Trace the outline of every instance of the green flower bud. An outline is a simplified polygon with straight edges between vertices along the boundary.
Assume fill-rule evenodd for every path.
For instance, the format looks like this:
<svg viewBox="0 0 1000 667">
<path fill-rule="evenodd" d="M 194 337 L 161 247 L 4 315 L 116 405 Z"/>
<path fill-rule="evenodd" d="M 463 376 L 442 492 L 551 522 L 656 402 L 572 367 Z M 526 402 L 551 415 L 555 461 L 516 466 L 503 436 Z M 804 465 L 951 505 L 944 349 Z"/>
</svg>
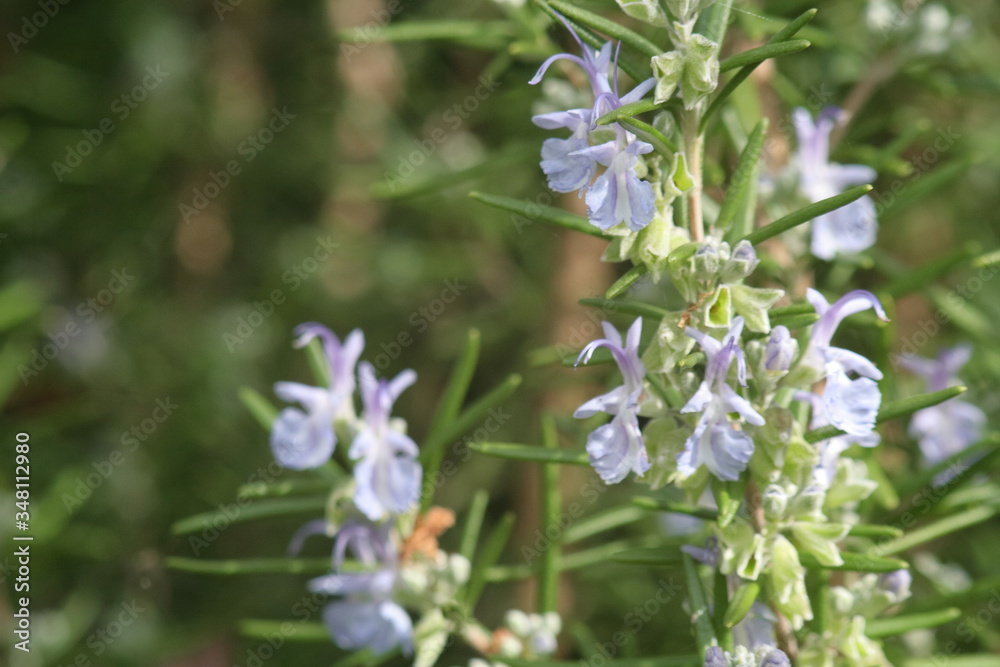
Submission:
<svg viewBox="0 0 1000 667">
<path fill-rule="evenodd" d="M 684 68 L 684 58 L 680 51 L 674 50 L 651 58 L 651 67 L 656 80 L 656 85 L 654 91 L 654 102 L 658 104 L 668 101 L 673 95 L 681 81 Z"/>
<path fill-rule="evenodd" d="M 772 484 L 767 487 L 762 495 L 762 504 L 766 519 L 770 522 L 777 522 L 783 517 L 788 503 L 788 498 L 784 489 L 776 484 Z"/>
<path fill-rule="evenodd" d="M 704 9 L 713 4 L 715 0 L 665 0 L 667 7 L 673 15 L 682 21 L 687 21 L 693 18 Z"/>
<path fill-rule="evenodd" d="M 669 20 L 666 14 L 663 10 L 658 0 L 617 0 L 619 6 L 626 14 L 641 21 L 660 27 L 667 27 L 669 24 Z"/>
<path fill-rule="evenodd" d="M 716 89 L 719 75 L 718 44 L 701 35 L 695 34 L 688 43 L 685 54 L 683 72 L 681 79 L 682 97 L 686 109 L 692 109 L 708 94 Z"/>
</svg>

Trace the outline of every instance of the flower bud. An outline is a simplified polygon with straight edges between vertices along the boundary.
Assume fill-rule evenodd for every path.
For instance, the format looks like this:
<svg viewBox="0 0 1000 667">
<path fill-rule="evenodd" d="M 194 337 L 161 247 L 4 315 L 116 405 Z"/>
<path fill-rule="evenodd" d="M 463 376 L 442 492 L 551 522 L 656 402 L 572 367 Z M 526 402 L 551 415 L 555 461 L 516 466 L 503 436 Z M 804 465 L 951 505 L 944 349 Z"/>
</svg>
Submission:
<svg viewBox="0 0 1000 667">
<path fill-rule="evenodd" d="M 787 507 L 788 499 L 787 495 L 784 490 L 780 486 L 772 484 L 767 487 L 762 496 L 762 504 L 766 518 L 770 521 L 779 521 L 783 516 Z"/>
<path fill-rule="evenodd" d="M 694 269 L 694 275 L 696 279 L 702 282 L 711 282 L 717 279 L 721 263 L 721 259 L 719 250 L 714 244 L 709 242 L 702 245 L 694 254 L 692 258 Z"/>
<path fill-rule="evenodd" d="M 760 667 L 791 667 L 789 658 L 787 656 L 784 652 L 778 649 L 774 649 L 765 655 L 759 666 Z"/>
<path fill-rule="evenodd" d="M 666 27 L 669 23 L 666 15 L 657 0 L 617 0 L 618 4 L 625 13 L 632 17 L 659 27 Z"/>
<path fill-rule="evenodd" d="M 902 601 L 910 597 L 910 587 L 912 580 L 912 576 L 908 570 L 904 569 L 900 569 L 895 571 L 883 574 L 878 578 L 878 586 L 890 596 L 894 604 Z"/>
<path fill-rule="evenodd" d="M 847 615 L 850 613 L 855 601 L 854 597 L 847 589 L 837 586 L 830 589 L 829 594 L 829 598 L 831 606 L 839 615 Z"/>
<path fill-rule="evenodd" d="M 730 258 L 723 267 L 721 278 L 723 282 L 736 282 L 750 275 L 759 263 L 755 250 L 752 244 L 746 240 L 742 240 L 734 247 Z"/>
<path fill-rule="evenodd" d="M 696 33 L 687 44 L 683 73 L 681 81 L 683 102 L 686 109 L 692 109 L 707 95 L 717 88 L 720 69 L 720 65 L 718 57 L 719 46 L 716 42 Z"/>
<path fill-rule="evenodd" d="M 711 646 L 706 650 L 705 657 L 704 667 L 728 667 L 729 663 L 723 650 L 717 646 Z"/>
<path fill-rule="evenodd" d="M 514 609 L 508 611 L 505 615 L 505 626 L 517 636 L 522 637 L 529 635 L 532 630 L 532 624 L 528 615 L 522 611 Z"/>
<path fill-rule="evenodd" d="M 523 645 L 520 639 L 511 634 L 505 634 L 501 639 L 499 643 L 498 650 L 499 654 L 504 657 L 520 657 L 523 652 Z"/>
<path fill-rule="evenodd" d="M 778 325 L 773 329 L 766 346 L 764 356 L 764 365 L 766 370 L 773 373 L 780 373 L 787 372 L 798 353 L 798 342 L 792 338 L 788 329 L 783 325 Z"/>
</svg>

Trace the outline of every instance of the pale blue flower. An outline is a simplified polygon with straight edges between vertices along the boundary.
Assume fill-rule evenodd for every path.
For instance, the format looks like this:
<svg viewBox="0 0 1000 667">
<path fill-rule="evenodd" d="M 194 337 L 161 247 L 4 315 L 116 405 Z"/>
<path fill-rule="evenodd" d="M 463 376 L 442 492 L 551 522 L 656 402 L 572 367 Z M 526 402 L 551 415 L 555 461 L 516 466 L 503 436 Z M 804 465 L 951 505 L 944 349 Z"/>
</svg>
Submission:
<svg viewBox="0 0 1000 667">
<path fill-rule="evenodd" d="M 392 428 L 390 422 L 392 407 L 399 394 L 416 381 L 416 374 L 411 370 L 403 371 L 391 381 L 376 379 L 374 368 L 366 361 L 359 365 L 360 390 L 364 409 L 358 432 L 349 450 L 350 459 L 357 461 L 353 474 L 357 485 L 354 498 L 355 505 L 370 519 L 377 521 L 389 514 L 400 514 L 411 508 L 419 499 L 422 470 L 417 458 L 418 452 L 417 445 L 406 434 Z"/>
<path fill-rule="evenodd" d="M 774 327 L 768 339 L 764 352 L 764 366 L 767 371 L 774 373 L 782 373 L 788 371 L 798 351 L 798 343 L 790 334 L 789 329 L 782 324 Z"/>
<path fill-rule="evenodd" d="M 639 178 L 636 171 L 639 156 L 654 150 L 651 145 L 638 139 L 617 123 L 601 128 L 613 133 L 613 138 L 596 146 L 590 146 L 590 133 L 598 128 L 595 124 L 598 117 L 631 102 L 638 101 L 654 87 L 655 79 L 648 79 L 623 96 L 618 95 L 615 63 L 612 59 L 612 44 L 606 41 L 596 53 L 583 44 L 572 28 L 567 26 L 580 47 L 583 55 L 556 54 L 545 61 L 529 83 L 538 84 L 551 64 L 559 60 L 568 60 L 579 65 L 588 76 L 594 98 L 594 107 L 537 115 L 531 120 L 544 129 L 569 129 L 572 135 L 566 139 L 548 138 L 543 144 L 541 165 L 551 188 L 558 192 L 586 191 L 589 220 L 597 227 L 605 230 L 623 221 L 633 231 L 639 231 L 651 221 L 655 212 L 655 197 L 651 184 Z M 606 172 L 594 180 L 599 165 L 606 167 Z"/>
<path fill-rule="evenodd" d="M 838 109 L 827 109 L 814 123 L 808 111 L 799 107 L 793 113 L 793 121 L 798 139 L 798 158 L 801 188 L 806 196 L 814 203 L 834 196 L 853 186 L 871 183 L 876 179 L 876 171 L 864 165 L 843 165 L 829 162 L 829 136 L 836 124 Z M 874 245 L 878 229 L 875 206 L 870 197 L 864 196 L 850 204 L 814 219 L 812 229 L 811 251 L 815 256 L 830 261 L 839 253 L 857 253 Z"/>
<path fill-rule="evenodd" d="M 651 184 L 638 178 L 636 170 L 639 155 L 651 152 L 653 148 L 650 144 L 637 140 L 630 142 L 619 139 L 578 151 L 572 155 L 589 157 L 607 168 L 586 191 L 586 201 L 589 222 L 603 230 L 608 229 L 624 221 L 630 230 L 639 231 L 651 221 L 655 213 L 655 196 Z"/>
<path fill-rule="evenodd" d="M 810 337 L 810 342 L 801 362 L 822 376 L 830 364 L 836 364 L 845 371 L 854 373 L 875 380 L 881 380 L 883 375 L 871 361 L 857 353 L 831 345 L 832 338 L 840 324 L 847 316 L 872 308 L 876 311 L 877 316 L 884 321 L 888 319 L 878 299 L 872 293 L 862 290 L 856 290 L 846 294 L 831 305 L 818 291 L 810 288 L 807 292 L 807 299 L 821 318 L 814 324 Z"/>
<path fill-rule="evenodd" d="M 880 435 L 874 430 L 875 422 L 881 402 L 881 394 L 875 381 L 865 377 L 850 380 L 844 370 L 831 363 L 823 394 L 818 395 L 807 392 L 796 392 L 796 400 L 808 402 L 812 405 L 811 429 L 832 425 L 846 432 L 840 435 L 817 443 L 820 450 L 819 462 L 814 470 L 814 479 L 819 486 L 826 488 L 834 478 L 840 456 L 854 444 L 868 448 L 878 445 L 881 440 Z"/>
<path fill-rule="evenodd" d="M 700 465 L 704 465 L 720 480 L 735 481 L 746 467 L 754 451 L 754 441 L 744 432 L 735 428 L 728 416 L 731 412 L 738 413 L 748 423 L 759 426 L 764 424 L 764 419 L 747 400 L 738 394 L 728 383 L 729 369 L 735 359 L 737 367 L 737 380 L 741 386 L 746 386 L 746 362 L 738 342 L 745 322 L 741 316 L 736 316 L 722 342 L 690 326 L 684 332 L 698 342 L 706 354 L 707 362 L 704 380 L 696 392 L 682 409 L 682 413 L 702 412 L 702 416 L 685 444 L 685 450 L 678 457 L 678 470 L 685 475 L 692 475 Z"/>
<path fill-rule="evenodd" d="M 316 337 L 322 341 L 330 377 L 330 387 L 317 387 L 291 382 L 275 383 L 275 393 L 284 400 L 301 404 L 304 410 L 293 407 L 284 408 L 272 425 L 270 442 L 275 460 L 284 467 L 297 470 L 316 468 L 324 464 L 332 456 L 336 443 L 334 421 L 342 410 L 353 410 L 352 397 L 355 388 L 354 369 L 364 346 L 364 336 L 360 330 L 353 330 L 342 343 L 328 328 L 316 323 L 305 323 L 296 328 L 295 346 L 300 348 Z"/>
<path fill-rule="evenodd" d="M 961 451 L 981 439 L 986 420 L 985 414 L 977 407 L 956 397 L 937 405 L 917 411 L 912 417 L 908 432 L 918 443 L 925 458 L 929 464 L 935 464 Z M 923 377 L 927 384 L 927 392 L 938 391 L 961 384 L 956 374 L 971 358 L 971 348 L 966 345 L 961 345 L 954 348 L 942 350 L 935 360 L 905 355 L 900 362 L 905 368 Z"/>
<path fill-rule="evenodd" d="M 641 333 L 641 318 L 637 318 L 628 331 L 624 345 L 621 335 L 611 324 L 603 321 L 602 326 L 606 337 L 591 342 L 581 352 L 576 363 L 587 362 L 598 348 L 605 347 L 610 351 L 623 376 L 624 384 L 607 393 L 589 400 L 578 408 L 573 415 L 577 418 L 588 418 L 600 412 L 613 415 L 611 422 L 596 429 L 588 436 L 587 450 L 591 464 L 605 483 L 612 484 L 622 481 L 630 470 L 641 476 L 648 470 L 650 466 L 638 423 L 638 406 L 643 387 L 645 368 L 637 352 Z"/>
<path fill-rule="evenodd" d="M 413 630 L 412 621 L 407 613 L 393 598 L 397 583 L 399 562 L 397 550 L 389 535 L 389 524 L 377 526 L 349 520 L 339 531 L 335 543 L 333 561 L 334 573 L 310 580 L 310 591 L 344 598 L 326 605 L 323 612 L 323 618 L 336 644 L 346 650 L 370 649 L 374 654 L 382 654 L 398 646 L 408 655 L 413 651 Z M 348 548 L 365 570 L 356 572 L 341 572 L 345 554 Z"/>
</svg>

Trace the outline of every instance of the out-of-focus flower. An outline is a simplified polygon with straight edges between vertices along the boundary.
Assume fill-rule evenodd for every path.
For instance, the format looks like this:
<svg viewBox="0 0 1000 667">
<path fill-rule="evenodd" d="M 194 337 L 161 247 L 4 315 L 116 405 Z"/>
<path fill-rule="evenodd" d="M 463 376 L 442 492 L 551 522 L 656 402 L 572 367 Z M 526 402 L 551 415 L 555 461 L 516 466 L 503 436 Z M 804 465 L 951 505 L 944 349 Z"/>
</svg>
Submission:
<svg viewBox="0 0 1000 667">
<path fill-rule="evenodd" d="M 364 410 L 357 434 L 349 451 L 350 458 L 357 461 L 353 472 L 357 485 L 354 500 L 358 508 L 370 519 L 379 520 L 390 514 L 403 513 L 412 507 L 419 499 L 422 470 L 417 458 L 418 452 L 417 445 L 406 434 L 394 429 L 390 423 L 392 407 L 399 395 L 416 380 L 416 374 L 411 370 L 403 371 L 391 381 L 376 379 L 374 368 L 366 361 L 359 365 L 360 388 Z"/>
<path fill-rule="evenodd" d="M 369 523 L 349 522 L 338 532 L 334 549 L 334 573 L 310 581 L 310 590 L 344 598 L 326 605 L 322 616 L 336 644 L 346 650 L 369 649 L 378 655 L 399 646 L 406 655 L 413 652 L 413 627 L 409 614 L 392 598 L 397 584 L 399 566 L 397 550 L 389 537 L 389 524 L 378 526 Z M 347 549 L 367 570 L 359 572 L 340 572 Z"/>
<path fill-rule="evenodd" d="M 596 429 L 588 436 L 587 449 L 591 464 L 606 483 L 617 483 L 624 479 L 630 470 L 641 476 L 648 470 L 650 466 L 638 423 L 639 400 L 642 393 L 645 368 L 637 353 L 641 331 L 641 318 L 637 318 L 628 331 L 624 343 L 618 331 L 607 322 L 601 323 L 606 337 L 591 342 L 581 352 L 576 363 L 586 363 L 598 348 L 605 347 L 610 351 L 623 376 L 624 384 L 581 405 L 574 413 L 575 418 L 588 418 L 600 412 L 613 415 L 612 421 Z"/>
<path fill-rule="evenodd" d="M 315 387 L 293 382 L 280 382 L 275 384 L 275 393 L 285 401 L 301 403 L 304 410 L 292 407 L 285 408 L 273 422 L 270 440 L 271 448 L 277 462 L 286 468 L 299 470 L 320 467 L 332 456 L 336 443 L 334 421 L 341 415 L 353 416 L 352 396 L 355 386 L 354 372 L 357 361 L 364 347 L 363 333 L 359 330 L 352 331 L 342 343 L 329 329 L 317 323 L 306 323 L 297 327 L 295 346 L 302 347 L 315 337 L 322 341 L 330 377 L 330 387 Z"/>
<path fill-rule="evenodd" d="M 917 411 L 912 417 L 908 433 L 916 439 L 927 462 L 933 465 L 963 450 L 980 439 L 986 420 L 984 413 L 977 407 L 956 397 L 934 406 Z M 927 391 L 935 392 L 960 384 L 956 374 L 971 358 L 971 348 L 965 344 L 954 348 L 942 350 L 934 360 L 911 356 L 901 357 L 901 365 L 924 378 L 927 384 Z"/>
<path fill-rule="evenodd" d="M 794 110 L 793 121 L 798 139 L 798 163 L 801 190 L 814 203 L 834 196 L 853 186 L 870 183 L 878 176 L 872 168 L 861 165 L 843 165 L 829 162 L 829 136 L 834 127 L 839 110 L 829 109 L 821 114 L 815 123 L 805 109 Z M 878 226 L 875 207 L 871 198 L 864 196 L 848 205 L 813 219 L 811 251 L 815 256 L 830 261 L 839 253 L 857 253 L 870 247 L 875 243 Z"/>
<path fill-rule="evenodd" d="M 746 363 L 738 342 L 745 321 L 738 315 L 733 320 L 731 327 L 721 342 L 698 330 L 688 327 L 684 332 L 700 344 L 706 354 L 707 362 L 704 380 L 696 392 L 682 409 L 682 413 L 703 412 L 702 416 L 685 445 L 685 450 L 678 457 L 678 470 L 685 475 L 692 475 L 700 465 L 705 465 L 718 479 L 735 481 L 746 467 L 754 449 L 754 442 L 745 432 L 738 430 L 730 423 L 728 414 L 735 411 L 749 423 L 760 426 L 764 424 L 764 418 L 728 384 L 727 377 L 733 361 L 737 362 L 737 382 L 746 387 Z"/>
</svg>

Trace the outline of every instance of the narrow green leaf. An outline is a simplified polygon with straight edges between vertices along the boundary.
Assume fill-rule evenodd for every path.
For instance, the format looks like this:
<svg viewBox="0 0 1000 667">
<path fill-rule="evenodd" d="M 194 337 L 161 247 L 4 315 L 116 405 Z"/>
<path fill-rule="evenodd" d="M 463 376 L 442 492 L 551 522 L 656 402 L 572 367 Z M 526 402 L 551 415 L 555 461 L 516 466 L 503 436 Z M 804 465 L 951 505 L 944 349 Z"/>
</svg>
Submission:
<svg viewBox="0 0 1000 667">
<path fill-rule="evenodd" d="M 618 299 L 584 298 L 579 300 L 580 304 L 600 309 L 607 314 L 621 313 L 651 318 L 658 321 L 669 315 L 669 310 L 641 302 Z"/>
<path fill-rule="evenodd" d="M 239 631 L 242 636 L 258 639 L 269 639 L 273 641 L 276 636 L 294 641 L 321 642 L 329 643 L 331 639 L 330 633 L 325 624 L 318 622 L 305 622 L 297 620 L 280 620 L 247 619 L 240 621 Z"/>
<path fill-rule="evenodd" d="M 638 34 L 616 22 L 584 9 L 564 0 L 548 0 L 548 4 L 565 16 L 619 41 L 623 44 L 650 58 L 661 54 L 663 50 L 655 44 Z"/>
<path fill-rule="evenodd" d="M 638 548 L 617 552 L 611 555 L 611 560 L 619 563 L 654 567 L 663 566 L 676 566 L 682 564 L 681 552 L 677 550 L 667 550 L 660 548 Z"/>
<path fill-rule="evenodd" d="M 315 494 L 330 490 L 331 485 L 330 481 L 323 479 L 294 479 L 274 483 L 254 482 L 240 486 L 237 491 L 237 498 L 247 499 Z"/>
<path fill-rule="evenodd" d="M 996 667 L 997 663 L 997 658 L 996 654 L 977 654 L 973 655 L 956 655 L 947 657 L 947 667 Z M 941 667 L 941 656 L 937 655 L 930 658 L 915 659 L 907 660 L 901 667 Z"/>
<path fill-rule="evenodd" d="M 796 315 L 776 316 L 770 318 L 770 323 L 772 327 L 780 325 L 786 326 L 790 330 L 794 331 L 811 325 L 818 321 L 819 315 L 814 312 Z"/>
<path fill-rule="evenodd" d="M 495 208 L 515 213 L 531 221 L 537 221 L 554 225 L 600 238 L 609 238 L 599 229 L 590 223 L 586 218 L 572 214 L 558 208 L 537 204 L 533 202 L 506 197 L 475 192 L 470 192 L 469 197 Z"/>
<path fill-rule="evenodd" d="M 585 361 L 581 360 L 579 364 L 577 362 L 581 351 L 577 351 L 566 356 L 562 361 L 562 365 L 568 367 L 589 367 L 607 364 L 614 362 L 614 356 L 605 348 L 599 348 L 593 352 L 589 359 Z"/>
<path fill-rule="evenodd" d="M 960 386 L 934 392 L 921 394 L 891 402 L 881 407 L 876 419 L 877 424 L 900 417 L 908 415 L 921 409 L 937 405 L 953 398 L 965 392 L 967 388 Z M 826 426 L 811 430 L 803 435 L 808 442 L 814 443 L 844 434 L 842 430 L 832 426 Z"/>
<path fill-rule="evenodd" d="M 851 189 L 841 194 L 825 199 L 796 211 L 750 233 L 744 238 L 755 245 L 823 215 L 853 202 L 872 191 L 872 185 L 863 185 Z"/>
<path fill-rule="evenodd" d="M 727 576 L 719 569 L 714 569 L 712 590 L 713 604 L 712 624 L 714 632 L 720 647 L 725 651 L 730 653 L 734 651 L 734 644 L 732 628 L 726 625 L 724 611 L 728 609 L 730 605 Z"/>
<path fill-rule="evenodd" d="M 760 592 L 760 583 L 753 581 L 748 581 L 742 583 L 737 590 L 725 611 L 724 619 L 724 623 L 727 628 L 732 628 L 744 618 L 758 597 Z"/>
<path fill-rule="evenodd" d="M 716 221 L 716 228 L 722 230 L 728 230 L 740 214 L 745 213 L 744 209 L 750 189 L 757 187 L 756 178 L 757 169 L 760 159 L 760 155 L 766 135 L 768 123 L 765 117 L 756 126 L 749 137 L 732 176 Z"/>
<path fill-rule="evenodd" d="M 542 534 L 548 537 L 561 534 L 562 530 L 559 524 L 561 512 L 561 505 L 559 483 L 559 467 L 554 464 L 547 464 L 542 466 L 540 473 L 541 513 L 541 524 Z M 551 538 L 542 554 L 542 562 L 539 574 L 537 606 L 538 613 L 545 613 L 556 610 L 558 596 L 560 551 L 559 540 Z M 555 422 L 551 415 L 545 415 L 542 420 L 542 439 L 544 451 L 559 452 L 558 435 Z"/>
<path fill-rule="evenodd" d="M 981 160 L 980 156 L 973 155 L 955 160 L 916 178 L 911 178 L 909 185 L 896 195 L 880 213 L 880 218 L 889 218 L 898 214 L 927 196 L 951 183 L 959 178 L 974 164 Z"/>
<path fill-rule="evenodd" d="M 879 573 L 885 573 L 908 568 L 908 563 L 902 560 L 882 557 L 877 555 L 867 555 L 850 552 L 840 552 L 844 563 L 838 566 L 828 566 L 821 564 L 813 555 L 800 550 L 799 555 L 800 562 L 805 568 L 844 571 Z"/>
<path fill-rule="evenodd" d="M 685 656 L 665 656 L 645 658 L 627 658 L 607 660 L 601 663 L 602 667 L 701 667 L 704 658 L 694 655 Z M 513 659 L 504 657 L 504 663 L 514 667 L 579 667 L 580 660 L 566 661 Z"/>
<path fill-rule="evenodd" d="M 563 449 L 550 449 L 534 446 L 519 444 L 497 443 L 470 443 L 469 447 L 474 451 L 490 456 L 513 460 L 543 463 L 555 463 L 579 465 L 590 465 L 586 452 Z"/>
<path fill-rule="evenodd" d="M 266 431 L 270 432 L 272 424 L 278 413 L 278 411 L 271 403 L 258 392 L 250 387 L 245 386 L 240 388 L 239 393 L 239 398 L 251 414 Z"/>
<path fill-rule="evenodd" d="M 453 442 L 487 416 L 489 411 L 510 397 L 520 385 L 522 381 L 521 376 L 513 373 L 488 393 L 459 414 L 455 419 L 442 425 L 441 430 L 434 434 L 433 443 L 428 437 L 428 446 L 437 446 L 437 441 Z"/>
<path fill-rule="evenodd" d="M 263 558 L 226 560 L 172 557 L 167 557 L 165 562 L 169 569 L 194 573 L 226 576 L 268 574 L 288 574 L 292 575 L 309 574 L 315 575 L 329 573 L 331 569 L 330 558 Z"/>
<path fill-rule="evenodd" d="M 967 588 L 959 591 L 929 598 L 923 597 L 908 601 L 906 606 L 908 611 L 918 612 L 955 607 L 963 608 L 980 604 L 985 600 L 995 595 L 1000 585 L 1000 574 L 977 581 Z"/>
<path fill-rule="evenodd" d="M 811 46 L 809 41 L 801 39 L 796 39 L 781 42 L 771 43 L 736 54 L 720 62 L 720 72 L 725 72 L 742 67 L 752 65 L 756 66 L 768 59 L 774 58 L 799 52 Z"/>
<path fill-rule="evenodd" d="M 773 322 L 775 318 L 785 317 L 793 315 L 812 314 L 816 311 L 813 306 L 807 302 L 803 302 L 786 306 L 772 308 L 769 312 L 769 316 Z"/>
<path fill-rule="evenodd" d="M 628 506 L 622 506 L 609 509 L 584 518 L 577 521 L 564 532 L 563 539 L 564 544 L 570 544 L 616 528 L 636 522 L 648 516 L 647 512 L 638 507 Z"/>
<path fill-rule="evenodd" d="M 710 118 L 724 103 L 739 85 L 743 83 L 760 64 L 759 62 L 743 66 L 714 98 L 702 118 L 700 130 L 703 133 Z M 817 12 L 817 9 L 810 9 L 802 14 L 774 35 L 766 44 L 775 44 L 789 40 L 797 34 L 804 26 L 810 22 Z"/>
<path fill-rule="evenodd" d="M 895 538 L 900 536 L 904 533 L 900 528 L 894 526 L 884 525 L 872 525 L 858 524 L 850 527 L 849 535 L 857 537 L 876 538 L 884 537 L 889 538 Z"/>
<path fill-rule="evenodd" d="M 960 513 L 952 515 L 907 533 L 901 537 L 873 548 L 872 553 L 879 555 L 891 555 L 905 551 L 974 525 L 990 520 L 1000 512 L 1000 506 L 987 506 L 976 507 Z"/>
<path fill-rule="evenodd" d="M 628 116 L 624 116 L 619 119 L 619 123 L 627 127 L 639 138 L 651 144 L 656 151 L 665 157 L 670 158 L 679 151 L 677 144 L 660 131 L 651 125 L 635 118 Z"/>
<path fill-rule="evenodd" d="M 537 146 L 522 143 L 508 147 L 496 153 L 488 159 L 462 169 L 450 170 L 443 165 L 433 174 L 430 164 L 420 172 L 430 174 L 421 178 L 412 178 L 396 173 L 387 173 L 384 180 L 375 183 L 371 188 L 372 197 L 385 200 L 399 200 L 434 194 L 484 176 L 493 176 L 504 173 L 537 155 Z"/>
<path fill-rule="evenodd" d="M 517 36 L 518 26 L 510 21 L 448 20 L 431 21 L 408 21 L 383 25 L 377 30 L 344 30 L 337 33 L 339 40 L 346 43 L 397 42 L 442 40 L 482 49 L 493 50 L 505 46 Z"/>
<path fill-rule="evenodd" d="M 648 99 L 644 99 L 638 101 L 623 105 L 599 117 L 596 121 L 596 125 L 605 125 L 620 121 L 625 118 L 629 118 L 646 113 L 664 108 L 667 103 L 662 103 L 658 104 Z"/>
<path fill-rule="evenodd" d="M 928 469 L 919 471 L 912 477 L 900 481 L 900 495 L 904 497 L 912 496 L 931 484 L 942 473 L 949 470 L 960 472 L 968 468 L 966 461 L 972 460 L 983 453 L 988 454 L 1000 447 L 1000 433 L 992 433 L 979 442 L 972 445 L 961 451 L 955 453 Z"/>
<path fill-rule="evenodd" d="M 469 508 L 458 552 L 471 563 L 474 557 L 482 525 L 488 504 L 489 496 L 487 491 L 480 489 L 475 494 Z"/>
<path fill-rule="evenodd" d="M 895 299 L 919 290 L 945 276 L 954 269 L 967 262 L 978 250 L 978 244 L 966 244 L 965 246 L 946 255 L 931 261 L 905 275 L 894 280 L 884 288 L 879 291 Z"/>
<path fill-rule="evenodd" d="M 609 299 L 613 299 L 621 295 L 630 287 L 648 272 L 647 268 L 644 264 L 635 266 L 618 279 L 606 292 L 605 298 Z"/>
<path fill-rule="evenodd" d="M 703 657 L 705 650 L 716 642 L 704 590 L 694 560 L 690 555 L 683 552 L 682 556 L 689 599 L 692 622 L 694 626 L 697 644 Z"/>
<path fill-rule="evenodd" d="M 972 263 L 973 267 L 978 268 L 1000 264 L 1000 250 L 999 250 L 981 255 L 975 258 Z"/>
<path fill-rule="evenodd" d="M 955 620 L 961 616 L 961 610 L 956 608 L 948 608 L 930 612 L 900 615 L 884 618 L 868 619 L 865 628 L 865 634 L 872 639 L 876 639 L 903 634 L 912 630 L 937 627 Z"/>
<path fill-rule="evenodd" d="M 433 481 L 436 477 L 444 456 L 444 449 L 449 441 L 440 437 L 447 426 L 455 422 L 466 397 L 478 360 L 480 348 L 480 332 L 475 329 L 470 329 L 467 334 L 466 344 L 448 379 L 432 419 L 424 447 L 420 455 L 423 466 L 425 485 L 420 511 L 427 511 L 433 498 Z"/>
<path fill-rule="evenodd" d="M 209 529 L 221 530 L 220 526 L 225 526 L 257 519 L 289 515 L 311 513 L 322 513 L 326 509 L 327 495 L 295 498 L 265 499 L 254 501 L 244 499 L 238 500 L 216 511 L 198 514 L 178 521 L 172 525 L 172 534 L 179 535 L 197 532 Z"/>
<path fill-rule="evenodd" d="M 487 574 L 489 570 L 499 559 L 510 537 L 515 521 L 515 514 L 507 512 L 490 534 L 480 551 L 479 556 L 474 563 L 469 581 L 466 587 L 466 601 L 469 609 L 474 610 L 480 596 L 487 582 Z"/>
<path fill-rule="evenodd" d="M 632 500 L 633 504 L 642 508 L 652 510 L 684 514 L 709 521 L 715 521 L 718 517 L 718 511 L 713 509 L 693 506 L 688 504 L 669 501 L 656 498 L 646 497 L 634 497 Z"/>
</svg>

